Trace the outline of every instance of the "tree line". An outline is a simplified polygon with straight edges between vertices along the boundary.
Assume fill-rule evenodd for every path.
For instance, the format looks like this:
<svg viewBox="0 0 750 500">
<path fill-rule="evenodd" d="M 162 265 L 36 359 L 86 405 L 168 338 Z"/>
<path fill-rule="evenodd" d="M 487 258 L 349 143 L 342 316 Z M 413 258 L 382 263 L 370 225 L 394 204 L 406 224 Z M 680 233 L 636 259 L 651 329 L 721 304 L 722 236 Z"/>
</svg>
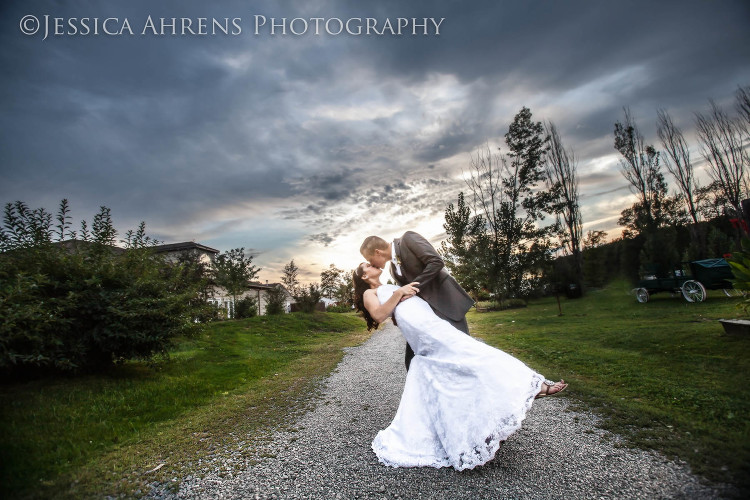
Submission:
<svg viewBox="0 0 750 500">
<path fill-rule="evenodd" d="M 302 285 L 299 279 L 299 268 L 292 259 L 282 270 L 281 282 L 294 298 L 299 309 L 304 312 L 313 312 L 324 297 L 334 300 L 334 305 L 328 306 L 326 310 L 332 312 L 350 312 L 353 302 L 353 285 L 350 271 L 343 270 L 332 264 L 320 273 L 320 281 L 311 283 L 306 286 Z"/>
<path fill-rule="evenodd" d="M 695 114 L 698 147 L 690 147 L 681 128 L 676 125 L 666 109 L 657 110 L 657 132 L 662 150 L 646 143 L 629 109 L 624 109 L 624 120 L 614 123 L 613 146 L 620 156 L 619 168 L 637 202 L 622 211 L 618 224 L 624 227 L 622 237 L 606 244 L 606 232 L 596 231 L 583 232 L 576 154 L 572 148 L 566 147 L 554 123 L 534 121 L 531 111 L 524 106 L 515 116 L 504 137 L 506 149 L 483 147 L 470 156 L 468 167 L 464 174 L 467 190 L 446 207 L 444 227 L 447 236 L 441 247 L 441 255 L 458 282 L 478 299 L 493 294 L 499 301 L 559 290 L 581 293 L 586 286 L 599 286 L 615 276 L 635 277 L 639 272 L 656 269 L 666 270 L 682 260 L 694 260 L 722 256 L 739 243 L 738 221 L 742 221 L 742 200 L 748 197 L 750 180 L 746 168 L 750 162 L 750 86 L 737 88 L 734 114 L 709 99 L 710 112 Z M 698 163 L 690 154 L 698 149 L 711 183 L 700 185 L 695 174 Z M 664 169 L 675 179 L 676 190 L 670 194 Z"/>
</svg>

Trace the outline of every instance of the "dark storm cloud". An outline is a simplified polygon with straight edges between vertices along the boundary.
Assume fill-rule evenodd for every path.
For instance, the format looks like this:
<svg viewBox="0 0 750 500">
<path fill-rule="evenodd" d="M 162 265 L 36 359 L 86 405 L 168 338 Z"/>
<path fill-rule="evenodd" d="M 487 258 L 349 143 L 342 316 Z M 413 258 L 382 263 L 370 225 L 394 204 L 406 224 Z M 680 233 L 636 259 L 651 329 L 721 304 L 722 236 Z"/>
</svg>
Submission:
<svg viewBox="0 0 750 500">
<path fill-rule="evenodd" d="M 727 95 L 738 85 L 746 85 L 750 77 L 750 4 L 741 1 L 716 3 L 696 2 L 600 2 L 563 1 L 559 2 L 441 2 L 434 7 L 446 18 L 445 34 L 439 44 L 426 40 L 411 46 L 408 55 L 389 48 L 397 41 L 378 45 L 372 56 L 375 64 L 399 78 L 415 80 L 432 71 L 442 71 L 455 75 L 465 83 L 482 82 L 483 91 L 475 93 L 466 108 L 474 110 L 473 120 L 458 130 L 466 130 L 465 134 L 445 129 L 447 152 L 460 151 L 478 136 L 486 139 L 502 136 L 513 115 L 500 117 L 506 127 L 502 132 L 492 123 L 499 118 L 482 114 L 490 98 L 523 86 L 526 100 L 549 100 L 597 81 L 602 83 L 597 89 L 601 95 L 593 107 L 583 94 L 561 116 L 536 118 L 553 118 L 571 142 L 583 142 L 611 133 L 614 121 L 622 118 L 622 106 L 629 106 L 651 132 L 656 108 L 664 107 L 689 120 L 688 106 L 695 110 L 709 99 Z M 508 105 L 514 112 L 527 103 L 509 94 Z M 570 114 L 577 117 L 576 123 L 568 122 Z"/>
<path fill-rule="evenodd" d="M 320 244 L 327 247 L 331 243 L 334 241 L 335 237 L 330 235 L 326 233 L 318 233 L 309 236 L 307 241 Z"/>
<path fill-rule="evenodd" d="M 294 183 L 295 190 L 300 194 L 316 199 L 321 199 L 327 202 L 338 202 L 349 198 L 362 181 L 362 169 L 349 169 L 343 168 L 336 172 L 327 172 L 315 173 L 297 178 Z"/>
<path fill-rule="evenodd" d="M 653 2 L 598 2 L 568 0 L 564 1 L 508 2 L 431 2 L 429 9 L 422 4 L 410 3 L 402 8 L 412 12 L 438 12 L 446 18 L 444 33 L 437 47 L 428 39 L 412 45 L 406 55 L 382 43 L 374 54 L 377 65 L 407 78 L 420 79 L 425 72 L 445 69 L 465 80 L 494 79 L 502 85 L 521 81 L 539 91 L 560 91 L 620 70 L 627 66 L 648 65 L 653 71 L 648 88 L 663 97 L 674 96 L 674 88 L 690 88 L 704 93 L 708 81 L 717 91 L 724 92 L 721 81 L 732 81 L 739 75 L 746 75 L 746 70 L 728 62 L 748 57 L 747 24 L 750 19 L 750 5 L 741 1 L 716 3 L 675 1 Z M 381 12 L 398 10 L 392 2 L 378 2 Z M 623 97 L 643 99 L 642 95 L 632 95 L 623 86 Z M 389 40 L 389 44 L 396 45 L 401 41 Z"/>
<path fill-rule="evenodd" d="M 158 196 L 166 201 L 153 207 L 159 209 L 193 202 L 184 192 L 199 188 L 211 201 L 222 195 L 224 201 L 251 196 L 285 197 L 294 193 L 283 181 L 283 172 L 295 168 L 298 154 L 289 147 L 300 139 L 300 132 L 284 100 L 290 67 L 296 68 L 298 59 L 311 59 L 292 50 L 284 51 L 285 59 L 263 45 L 274 41 L 247 39 L 215 38 L 199 40 L 180 38 L 65 38 L 45 41 L 21 36 L 15 23 L 27 9 L 16 6 L 5 19 L 3 65 L 11 70 L 1 87 L 8 112 L 3 117 L 4 172 L 12 182 L 28 182 L 27 175 L 37 173 L 41 191 L 62 185 L 82 194 L 100 192 L 103 198 L 130 197 L 135 190 L 143 197 Z M 151 3 L 92 4 L 85 15 L 140 19 L 148 15 L 202 16 L 212 9 L 218 15 L 250 15 L 245 2 L 206 10 L 201 3 L 155 6 Z M 35 12 L 71 17 L 82 9 L 64 8 L 56 3 L 34 4 Z M 249 53 L 248 67 L 232 67 L 233 58 L 241 59 Z M 294 49 L 304 52 L 305 44 L 295 44 Z"/>
<path fill-rule="evenodd" d="M 371 211 L 402 208 L 440 215 L 463 185 L 448 169 L 458 170 L 454 162 L 489 141 L 500 143 L 514 114 L 524 105 L 531 105 L 536 119 L 553 119 L 566 142 L 585 158 L 612 154 L 612 126 L 628 105 L 647 131 L 653 129 L 655 109 L 662 106 L 688 122 L 710 97 L 724 99 L 740 84 L 750 84 L 750 5 L 744 1 L 707 2 L 459 1 L 386 1 L 358 3 L 341 1 L 157 2 L 5 2 L 0 9 L 0 62 L 5 70 L 0 82 L 4 113 L 0 117 L 0 196 L 3 202 L 21 198 L 33 206 L 54 204 L 65 196 L 86 216 L 103 203 L 127 221 L 146 219 L 186 237 L 196 221 L 218 219 L 209 235 L 269 206 L 280 206 L 279 221 L 301 221 L 311 228 L 309 240 L 327 246 L 355 222 L 354 209 Z M 19 33 L 19 19 L 24 15 L 114 17 L 142 20 L 146 17 L 243 18 L 242 36 L 53 37 L 47 40 Z M 255 13 L 271 17 L 445 17 L 439 37 L 252 36 L 249 23 Z M 598 195 L 610 189 L 592 177 L 582 177 Z M 621 185 L 622 180 L 610 172 L 601 175 Z"/>
</svg>

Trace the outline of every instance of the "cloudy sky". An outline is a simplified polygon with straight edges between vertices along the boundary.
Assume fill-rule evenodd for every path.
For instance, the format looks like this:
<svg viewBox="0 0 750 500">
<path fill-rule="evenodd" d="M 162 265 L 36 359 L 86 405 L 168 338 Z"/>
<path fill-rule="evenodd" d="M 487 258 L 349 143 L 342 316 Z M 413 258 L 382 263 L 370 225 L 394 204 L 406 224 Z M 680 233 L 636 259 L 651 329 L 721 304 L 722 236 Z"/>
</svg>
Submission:
<svg viewBox="0 0 750 500">
<path fill-rule="evenodd" d="M 0 202 L 20 201 L 55 212 L 61 198 L 69 199 L 75 220 L 91 219 L 101 204 L 110 207 L 121 234 L 145 220 L 150 234 L 168 243 L 193 240 L 224 251 L 239 246 L 253 250 L 262 280 L 278 281 L 281 267 L 292 259 L 305 271 L 304 280 L 314 280 L 331 262 L 348 269 L 359 263 L 358 245 L 369 233 L 391 238 L 410 228 L 437 242 L 441 238 L 444 209 L 466 187 L 462 179 L 472 153 L 485 146 L 500 147 L 510 122 L 523 105 L 530 108 L 536 120 L 551 120 L 577 156 L 585 230 L 599 229 L 616 236 L 619 212 L 634 202 L 617 167 L 612 130 L 628 106 L 649 143 L 656 144 L 656 110 L 666 108 L 697 150 L 692 133 L 694 113 L 706 111 L 709 97 L 729 108 L 738 85 L 750 85 L 750 3 L 745 0 L 699 1 L 496 1 L 315 1 L 3 1 L 0 7 L 0 96 Z"/>
</svg>

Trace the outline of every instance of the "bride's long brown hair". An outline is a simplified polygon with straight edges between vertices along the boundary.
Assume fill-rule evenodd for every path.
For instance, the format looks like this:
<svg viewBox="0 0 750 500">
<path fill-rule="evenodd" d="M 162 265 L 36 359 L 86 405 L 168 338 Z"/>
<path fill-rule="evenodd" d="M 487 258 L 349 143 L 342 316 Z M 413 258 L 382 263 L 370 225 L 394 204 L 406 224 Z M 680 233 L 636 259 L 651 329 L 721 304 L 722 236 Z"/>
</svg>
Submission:
<svg viewBox="0 0 750 500">
<path fill-rule="evenodd" d="M 354 289 L 354 294 L 353 301 L 356 309 L 365 320 L 367 324 L 368 331 L 378 328 L 379 324 L 375 321 L 365 307 L 363 297 L 365 292 L 371 288 L 371 285 L 362 278 L 363 272 L 363 264 L 360 264 L 352 273 L 352 277 Z"/>
</svg>

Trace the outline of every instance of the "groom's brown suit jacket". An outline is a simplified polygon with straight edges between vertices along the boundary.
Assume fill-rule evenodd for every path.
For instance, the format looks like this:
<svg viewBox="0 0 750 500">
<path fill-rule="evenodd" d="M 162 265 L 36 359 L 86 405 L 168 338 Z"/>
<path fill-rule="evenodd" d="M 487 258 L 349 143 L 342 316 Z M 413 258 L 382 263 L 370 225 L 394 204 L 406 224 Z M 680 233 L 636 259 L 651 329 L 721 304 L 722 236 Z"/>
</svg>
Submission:
<svg viewBox="0 0 750 500">
<path fill-rule="evenodd" d="M 395 266 L 391 265 L 391 274 L 402 286 L 412 282 L 419 282 L 419 296 L 425 300 L 441 318 L 445 319 L 464 332 L 468 333 L 464 314 L 475 304 L 473 300 L 446 270 L 442 259 L 434 248 L 424 237 L 413 231 L 407 231 L 402 237 L 394 240 L 394 256 L 400 261 L 401 275 L 396 272 Z"/>
</svg>

